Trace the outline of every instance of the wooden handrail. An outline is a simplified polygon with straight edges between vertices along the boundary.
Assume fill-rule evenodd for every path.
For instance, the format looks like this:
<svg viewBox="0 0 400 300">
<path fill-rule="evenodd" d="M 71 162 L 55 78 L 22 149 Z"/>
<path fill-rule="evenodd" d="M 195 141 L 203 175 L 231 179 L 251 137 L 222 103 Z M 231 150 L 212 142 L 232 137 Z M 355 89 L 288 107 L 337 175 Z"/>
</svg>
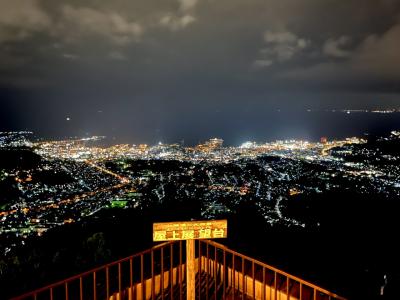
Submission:
<svg viewBox="0 0 400 300">
<path fill-rule="evenodd" d="M 68 294 L 68 284 L 79 280 L 81 298 L 82 296 L 82 282 L 85 276 L 92 276 L 95 280 L 97 272 L 107 270 L 111 267 L 118 266 L 119 278 L 118 277 L 119 294 L 123 288 L 121 285 L 121 263 L 129 262 L 131 270 L 133 258 L 134 259 L 140 258 L 141 264 L 141 283 L 143 286 L 143 259 L 144 255 L 151 255 L 152 271 L 152 279 L 157 274 L 153 274 L 154 255 L 154 251 L 168 248 L 170 249 L 171 269 L 174 254 L 173 251 L 173 245 L 177 242 L 173 241 L 159 244 L 151 248 L 127 257 L 115 261 L 68 278 L 46 286 L 10 299 L 13 300 L 22 300 L 30 297 L 36 299 L 36 296 L 44 292 L 52 291 L 56 288 L 63 286 L 65 287 L 66 298 Z M 236 257 L 242 259 L 242 265 L 243 281 L 244 279 L 244 262 L 247 261 L 251 263 L 253 270 L 252 275 L 254 281 L 254 266 L 256 265 L 263 268 L 263 274 L 267 270 L 274 272 L 276 281 L 276 274 L 285 277 L 287 282 L 290 280 L 299 283 L 301 293 L 302 288 L 306 287 L 310 288 L 314 291 L 314 295 L 318 292 L 323 293 L 331 299 L 345 300 L 347 299 L 320 287 L 312 283 L 295 276 L 255 259 L 230 249 L 222 244 L 209 240 L 199 240 L 199 253 L 201 257 L 206 257 L 204 253 L 201 253 L 201 244 L 214 247 L 216 254 L 216 249 L 221 249 L 224 253 L 224 264 L 226 253 L 232 254 L 232 257 Z M 182 251 L 181 246 L 177 254 L 181 258 Z M 182 264 L 181 259 L 178 264 L 178 266 Z M 132 285 L 132 273 L 130 280 Z M 180 288 L 181 288 L 182 282 L 179 282 Z M 109 284 L 107 276 L 107 285 Z"/>
<path fill-rule="evenodd" d="M 316 285 L 300 278 L 292 275 L 279 269 L 274 267 L 255 259 L 235 251 L 219 243 L 209 240 L 200 240 L 201 243 L 205 243 L 213 246 L 220 249 L 232 254 L 236 256 L 256 264 L 269 270 L 298 282 L 302 284 L 318 291 L 339 300 L 346 300 L 346 298 L 340 296 Z"/>
</svg>

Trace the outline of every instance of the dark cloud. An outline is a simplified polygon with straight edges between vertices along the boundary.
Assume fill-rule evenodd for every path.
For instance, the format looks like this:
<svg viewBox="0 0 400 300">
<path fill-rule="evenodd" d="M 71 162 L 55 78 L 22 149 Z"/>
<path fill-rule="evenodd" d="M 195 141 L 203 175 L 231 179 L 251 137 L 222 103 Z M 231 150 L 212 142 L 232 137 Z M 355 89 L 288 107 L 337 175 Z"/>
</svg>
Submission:
<svg viewBox="0 0 400 300">
<path fill-rule="evenodd" d="M 123 128 L 148 128 L 138 135 L 142 137 L 162 135 L 162 128 L 182 133 L 180 119 L 194 120 L 193 127 L 198 126 L 206 118 L 210 118 L 216 128 L 232 116 L 238 118 L 244 107 L 249 110 L 247 117 L 251 120 L 251 112 L 272 110 L 279 106 L 295 107 L 324 106 L 394 106 L 398 97 L 400 78 L 398 50 L 400 46 L 400 2 L 395 0 L 366 0 L 362 1 L 312 0 L 293 1 L 289 0 L 183 0 L 113 1 L 79 0 L 60 1 L 44 0 L 0 0 L 0 104 L 5 107 L 0 114 L 15 113 L 15 119 L 2 117 L 3 126 L 21 126 L 42 128 L 43 115 L 51 114 L 50 120 L 62 131 L 96 131 L 123 132 Z M 67 125 L 62 122 L 67 114 L 75 115 Z"/>
<path fill-rule="evenodd" d="M 347 50 L 345 47 L 351 42 L 348 36 L 342 36 L 337 39 L 329 39 L 325 44 L 323 50 L 323 54 L 332 58 L 322 62 L 318 62 L 298 69 L 294 69 L 283 72 L 282 77 L 296 80 L 313 80 L 317 79 L 332 82 L 344 83 L 349 82 L 353 82 L 357 84 L 369 83 L 377 83 L 381 84 L 388 83 L 399 83 L 400 79 L 400 71 L 398 67 L 400 64 L 400 57 L 397 52 L 400 46 L 400 23 L 395 25 L 382 34 L 371 34 L 366 36 L 354 50 Z M 333 58 L 340 58 L 338 60 Z"/>
</svg>

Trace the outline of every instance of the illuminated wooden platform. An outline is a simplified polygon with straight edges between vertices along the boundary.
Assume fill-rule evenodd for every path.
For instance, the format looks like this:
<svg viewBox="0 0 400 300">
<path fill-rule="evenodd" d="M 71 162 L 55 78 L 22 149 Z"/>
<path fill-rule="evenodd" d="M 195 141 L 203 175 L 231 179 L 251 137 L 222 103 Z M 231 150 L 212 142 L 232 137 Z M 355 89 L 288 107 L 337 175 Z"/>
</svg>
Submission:
<svg viewBox="0 0 400 300">
<path fill-rule="evenodd" d="M 162 299 L 186 299 L 186 253 L 183 240 L 163 243 L 145 251 L 39 289 L 12 299 L 78 299 L 82 300 L 91 299 L 125 300 Z M 344 299 L 344 298 L 313 284 L 230 249 L 221 244 L 208 240 L 196 240 L 195 249 L 196 299 L 225 299 L 229 300 L 244 299 L 271 300 L 300 300 Z"/>
</svg>

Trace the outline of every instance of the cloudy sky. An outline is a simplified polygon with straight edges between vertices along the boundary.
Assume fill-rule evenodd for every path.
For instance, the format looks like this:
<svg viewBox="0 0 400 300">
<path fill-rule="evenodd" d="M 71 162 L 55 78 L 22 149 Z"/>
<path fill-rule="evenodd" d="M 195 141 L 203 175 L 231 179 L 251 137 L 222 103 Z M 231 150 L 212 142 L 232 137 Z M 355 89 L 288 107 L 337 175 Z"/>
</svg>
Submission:
<svg viewBox="0 0 400 300">
<path fill-rule="evenodd" d="M 73 0 L 65 1 L 43 0 L 0 0 L 0 129 L 31 129 L 42 135 L 62 135 L 103 134 L 133 141 L 151 141 L 157 138 L 178 139 L 200 139 L 208 135 L 227 134 L 253 123 L 246 130 L 267 126 L 257 119 L 278 109 L 400 107 L 400 0 L 126 0 Z"/>
</svg>

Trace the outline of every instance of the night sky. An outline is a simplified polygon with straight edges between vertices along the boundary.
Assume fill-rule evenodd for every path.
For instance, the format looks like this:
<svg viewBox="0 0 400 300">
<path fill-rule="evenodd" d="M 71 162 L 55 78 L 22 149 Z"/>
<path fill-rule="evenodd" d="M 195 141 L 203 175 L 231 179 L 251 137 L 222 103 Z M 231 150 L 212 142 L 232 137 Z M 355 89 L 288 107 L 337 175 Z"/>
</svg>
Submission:
<svg viewBox="0 0 400 300">
<path fill-rule="evenodd" d="M 43 0 L 0 0 L 0 130 L 32 129 L 37 135 L 57 137 L 92 134 L 106 135 L 120 141 L 136 143 L 160 140 L 193 143 L 209 137 L 219 136 L 235 143 L 247 138 L 265 139 L 285 135 L 308 137 L 313 127 L 318 128 L 318 120 L 310 121 L 298 112 L 308 108 L 400 108 L 400 0 L 143 0 L 125 1 L 73 0 L 65 1 Z M 278 109 L 289 112 L 283 116 L 276 113 Z M 337 126 L 333 117 L 330 127 Z"/>
</svg>

